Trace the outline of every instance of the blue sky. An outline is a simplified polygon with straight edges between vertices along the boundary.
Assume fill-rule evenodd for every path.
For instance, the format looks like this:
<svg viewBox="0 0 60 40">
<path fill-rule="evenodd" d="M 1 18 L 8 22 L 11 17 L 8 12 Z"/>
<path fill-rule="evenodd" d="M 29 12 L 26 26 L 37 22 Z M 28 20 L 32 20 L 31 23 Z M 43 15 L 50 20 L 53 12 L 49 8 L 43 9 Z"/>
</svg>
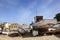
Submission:
<svg viewBox="0 0 60 40">
<path fill-rule="evenodd" d="M 5 22 L 14 23 L 18 23 L 23 24 L 24 23 L 28 24 L 32 22 L 30 21 L 33 21 L 33 19 L 36 15 L 40 16 L 43 16 L 45 20 L 46 19 L 51 19 L 57 14 L 55 13 L 59 13 L 60 11 L 60 0 L 0 0 L 0 22 Z M 37 13 L 38 14 L 36 14 L 36 13 Z"/>
</svg>

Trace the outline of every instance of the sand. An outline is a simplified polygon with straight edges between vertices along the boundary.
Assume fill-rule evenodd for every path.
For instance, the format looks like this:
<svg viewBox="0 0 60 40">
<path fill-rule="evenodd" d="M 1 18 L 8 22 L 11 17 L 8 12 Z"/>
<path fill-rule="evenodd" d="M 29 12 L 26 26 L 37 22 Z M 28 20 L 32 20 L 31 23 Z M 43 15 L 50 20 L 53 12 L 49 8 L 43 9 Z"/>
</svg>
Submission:
<svg viewBox="0 0 60 40">
<path fill-rule="evenodd" d="M 60 38 L 54 35 L 45 36 L 41 36 L 33 37 L 23 37 L 25 38 L 21 37 L 17 36 L 18 37 L 10 37 L 7 35 L 0 35 L 0 40 L 60 40 Z"/>
</svg>

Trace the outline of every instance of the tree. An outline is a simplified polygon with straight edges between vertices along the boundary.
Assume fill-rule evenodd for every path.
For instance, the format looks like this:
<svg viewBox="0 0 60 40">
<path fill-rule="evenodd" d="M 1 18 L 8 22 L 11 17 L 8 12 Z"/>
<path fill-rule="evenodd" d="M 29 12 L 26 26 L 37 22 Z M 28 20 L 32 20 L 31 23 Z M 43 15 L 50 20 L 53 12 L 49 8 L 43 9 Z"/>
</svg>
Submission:
<svg viewBox="0 0 60 40">
<path fill-rule="evenodd" d="M 53 17 L 57 19 L 57 21 L 60 21 L 60 13 L 57 13 L 55 17 Z"/>
</svg>

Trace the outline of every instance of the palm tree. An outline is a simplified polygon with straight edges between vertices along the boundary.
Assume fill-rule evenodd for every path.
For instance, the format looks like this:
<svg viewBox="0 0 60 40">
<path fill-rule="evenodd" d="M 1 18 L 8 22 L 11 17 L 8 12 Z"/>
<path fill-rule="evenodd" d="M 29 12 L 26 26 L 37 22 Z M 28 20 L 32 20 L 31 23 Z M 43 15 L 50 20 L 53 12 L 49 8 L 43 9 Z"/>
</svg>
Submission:
<svg viewBox="0 0 60 40">
<path fill-rule="evenodd" d="M 55 17 L 54 18 L 58 20 L 56 21 L 60 21 L 60 13 L 57 13 Z"/>
</svg>

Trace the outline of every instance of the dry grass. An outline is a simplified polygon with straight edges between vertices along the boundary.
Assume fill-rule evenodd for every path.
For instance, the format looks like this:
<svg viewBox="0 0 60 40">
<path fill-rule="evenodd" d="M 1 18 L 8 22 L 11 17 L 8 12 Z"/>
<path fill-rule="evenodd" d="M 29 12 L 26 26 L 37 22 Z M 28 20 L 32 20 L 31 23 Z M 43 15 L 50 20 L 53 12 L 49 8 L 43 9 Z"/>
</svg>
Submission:
<svg viewBox="0 0 60 40">
<path fill-rule="evenodd" d="M 48 36 L 44 36 L 32 37 L 24 37 L 26 38 L 21 37 L 17 36 L 19 37 L 10 37 L 7 35 L 0 35 L 0 40 L 60 40 L 60 38 L 53 35 Z"/>
</svg>

